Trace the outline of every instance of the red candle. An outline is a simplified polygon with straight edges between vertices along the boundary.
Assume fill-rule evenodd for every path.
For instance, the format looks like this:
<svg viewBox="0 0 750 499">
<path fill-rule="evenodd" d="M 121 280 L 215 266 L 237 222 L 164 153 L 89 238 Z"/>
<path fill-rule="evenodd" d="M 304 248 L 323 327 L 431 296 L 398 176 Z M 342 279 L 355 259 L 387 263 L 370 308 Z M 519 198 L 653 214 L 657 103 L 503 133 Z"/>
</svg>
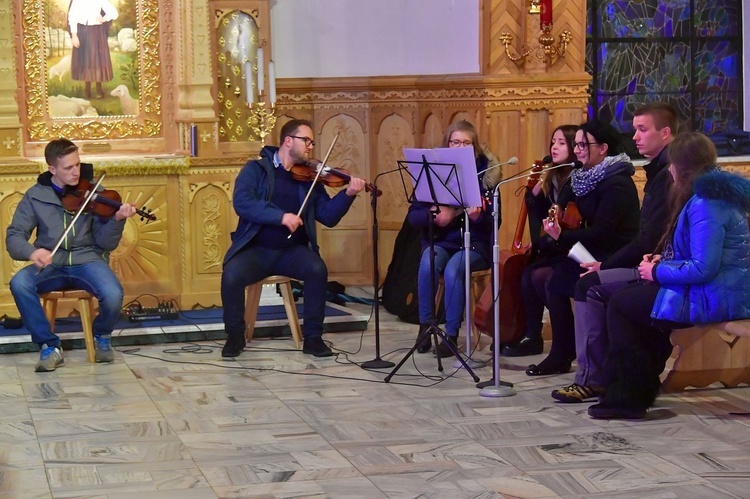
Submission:
<svg viewBox="0 0 750 499">
<path fill-rule="evenodd" d="M 546 26 L 552 27 L 552 0 L 540 0 L 540 25 L 543 29 Z"/>
</svg>

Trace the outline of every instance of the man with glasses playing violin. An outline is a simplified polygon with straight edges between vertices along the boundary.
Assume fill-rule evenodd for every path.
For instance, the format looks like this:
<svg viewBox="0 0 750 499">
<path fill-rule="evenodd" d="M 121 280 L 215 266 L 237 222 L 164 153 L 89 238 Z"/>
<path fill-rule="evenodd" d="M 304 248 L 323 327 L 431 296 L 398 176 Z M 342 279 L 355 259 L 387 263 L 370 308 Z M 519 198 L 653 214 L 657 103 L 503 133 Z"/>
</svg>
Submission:
<svg viewBox="0 0 750 499">
<path fill-rule="evenodd" d="M 233 206 L 239 218 L 237 229 L 232 235 L 232 243 L 224 258 L 221 286 L 224 320 L 227 339 L 222 351 L 222 358 L 229 359 L 239 356 L 246 346 L 245 333 L 245 287 L 273 275 L 282 275 L 304 282 L 303 352 L 318 357 L 332 356 L 332 352 L 322 339 L 328 273 L 327 268 L 318 251 L 315 220 L 329 227 L 335 226 L 348 211 L 358 193 L 365 188 L 365 180 L 353 177 L 346 188 L 331 198 L 321 183 L 295 180 L 289 170 L 296 165 L 305 165 L 313 159 L 311 155 L 314 145 L 312 124 L 305 120 L 291 120 L 281 128 L 279 147 L 265 146 L 261 151 L 260 158 L 247 163 L 236 179 L 233 198 Z M 298 214 L 309 191 L 310 196 L 300 216 Z"/>
<path fill-rule="evenodd" d="M 77 145 L 66 139 L 56 139 L 46 145 L 45 158 L 50 170 L 38 176 L 37 183 L 27 191 L 18 205 L 6 233 L 6 247 L 11 258 L 34 263 L 18 271 L 10 281 L 10 289 L 24 324 L 31 334 L 32 341 L 40 346 L 40 358 L 35 367 L 36 372 L 53 371 L 64 364 L 59 337 L 53 333 L 40 303 L 39 294 L 64 289 L 83 289 L 98 298 L 99 312 L 93 323 L 93 331 L 95 342 L 95 358 L 97 362 L 112 362 L 111 333 L 120 313 L 123 299 L 123 288 L 108 263 L 109 253 L 119 245 L 127 218 L 136 214 L 136 206 L 124 202 L 111 217 L 106 219 L 88 212 L 82 212 L 69 232 L 63 235 L 76 214 L 63 208 L 62 199 L 84 178 L 89 181 L 94 174 L 91 165 L 81 165 Z M 36 238 L 33 243 L 28 242 L 35 230 Z M 58 245 L 58 251 L 52 251 Z"/>
</svg>

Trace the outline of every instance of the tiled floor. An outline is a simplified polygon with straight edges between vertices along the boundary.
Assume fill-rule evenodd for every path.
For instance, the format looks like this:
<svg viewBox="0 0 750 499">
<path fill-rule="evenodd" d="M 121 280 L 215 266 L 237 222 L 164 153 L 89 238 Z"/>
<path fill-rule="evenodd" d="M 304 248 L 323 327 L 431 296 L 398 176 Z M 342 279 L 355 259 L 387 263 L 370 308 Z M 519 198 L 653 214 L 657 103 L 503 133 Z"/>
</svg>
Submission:
<svg viewBox="0 0 750 499">
<path fill-rule="evenodd" d="M 66 365 L 52 373 L 34 374 L 35 353 L 0 355 L 0 498 L 213 498 L 278 497 L 403 498 L 578 497 L 583 496 L 685 498 L 750 497 L 750 388 L 697 390 L 661 397 L 645 421 L 592 421 L 586 414 L 587 404 L 555 404 L 549 395 L 550 389 L 570 383 L 574 374 L 529 379 L 522 370 L 542 356 L 502 360 L 501 379 L 515 383 L 516 395 L 505 398 L 483 398 L 466 372 L 453 370 L 449 361 L 441 374 L 431 353 L 411 358 L 387 385 L 383 373 L 365 371 L 354 363 L 374 359 L 373 322 L 368 331 L 327 335 L 334 347 L 351 353 L 319 360 L 293 350 L 292 340 L 258 340 L 235 362 L 220 361 L 220 345 L 208 342 L 197 345 L 150 345 L 118 352 L 112 365 L 88 365 L 83 349 L 66 352 Z M 416 326 L 400 323 L 381 309 L 381 350 L 385 358 L 399 361 L 415 338 Z M 477 368 L 481 380 L 491 379 L 491 367 Z"/>
</svg>

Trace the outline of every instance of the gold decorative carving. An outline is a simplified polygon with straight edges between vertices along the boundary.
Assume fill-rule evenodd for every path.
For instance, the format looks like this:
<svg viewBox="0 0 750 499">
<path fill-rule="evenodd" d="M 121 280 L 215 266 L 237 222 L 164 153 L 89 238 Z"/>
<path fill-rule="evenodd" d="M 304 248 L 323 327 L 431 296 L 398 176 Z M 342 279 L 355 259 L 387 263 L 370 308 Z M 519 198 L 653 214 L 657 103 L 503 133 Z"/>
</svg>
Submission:
<svg viewBox="0 0 750 499">
<path fill-rule="evenodd" d="M 93 159 L 94 166 L 97 173 L 103 171 L 109 177 L 138 176 L 179 175 L 187 174 L 190 169 L 190 158 L 184 156 L 172 155 L 165 155 L 156 157 L 120 158 L 101 160 Z M 47 166 L 43 164 L 43 171 L 46 171 Z"/>
<path fill-rule="evenodd" d="M 135 117 L 111 117 L 54 119 L 49 116 L 47 106 L 45 67 L 44 20 L 42 1 L 34 0 L 23 0 L 23 15 L 22 19 L 23 33 L 25 94 L 28 113 L 27 130 L 32 141 L 43 141 L 62 136 L 75 140 L 84 138 L 90 140 L 125 138 L 146 138 L 158 136 L 162 134 L 159 41 L 159 0 L 140 0 L 138 30 L 140 62 L 139 74 L 140 102 L 140 114 Z"/>
<path fill-rule="evenodd" d="M 120 279 L 124 282 L 134 282 L 155 281 L 162 277 L 165 269 L 169 268 L 169 259 L 167 207 L 166 186 L 155 185 L 138 187 L 131 189 L 115 186 L 123 197 L 123 201 L 136 204 L 139 208 L 146 207 L 158 216 L 156 221 L 146 223 L 137 216 L 127 220 L 121 241 L 117 248 L 111 252 L 111 266 Z"/>
<path fill-rule="evenodd" d="M 192 204 L 197 193 L 208 186 L 212 186 L 218 188 L 226 194 L 227 199 L 231 201 L 232 195 L 232 188 L 229 182 L 197 182 L 195 183 L 190 183 L 189 186 L 188 202 Z M 211 172 L 212 174 L 216 174 L 216 172 Z"/>
<path fill-rule="evenodd" d="M 12 129 L 8 129 L 0 130 L 0 156 L 11 157 L 18 157 L 22 155 L 21 146 L 20 128 L 14 128 Z"/>
<path fill-rule="evenodd" d="M 203 198 L 201 205 L 202 219 L 202 233 L 203 251 L 202 260 L 203 266 L 202 270 L 205 272 L 221 268 L 224 253 L 221 241 L 223 233 L 220 226 L 222 202 L 216 194 L 211 194 Z"/>
</svg>

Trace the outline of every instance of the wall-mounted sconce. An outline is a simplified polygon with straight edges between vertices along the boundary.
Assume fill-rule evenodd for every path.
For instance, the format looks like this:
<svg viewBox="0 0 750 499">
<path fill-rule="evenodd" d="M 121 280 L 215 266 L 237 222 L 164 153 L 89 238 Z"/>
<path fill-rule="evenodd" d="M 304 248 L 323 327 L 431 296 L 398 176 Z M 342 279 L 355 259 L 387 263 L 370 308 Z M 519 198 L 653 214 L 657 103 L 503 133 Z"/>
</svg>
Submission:
<svg viewBox="0 0 750 499">
<path fill-rule="evenodd" d="M 527 47 L 524 43 L 521 47 L 520 55 L 515 49 L 511 52 L 511 44 L 514 36 L 507 32 L 502 32 L 499 38 L 505 47 L 505 52 L 509 59 L 517 63 L 532 54 L 541 61 L 543 61 L 548 65 L 554 64 L 560 57 L 564 57 L 568 43 L 572 40 L 572 35 L 568 30 L 564 30 L 559 36 L 559 41 L 556 45 L 554 36 L 551 34 L 552 26 L 552 0 L 530 0 L 529 9 L 529 14 L 540 14 L 540 27 L 542 31 L 538 38 L 538 44 Z"/>
</svg>

